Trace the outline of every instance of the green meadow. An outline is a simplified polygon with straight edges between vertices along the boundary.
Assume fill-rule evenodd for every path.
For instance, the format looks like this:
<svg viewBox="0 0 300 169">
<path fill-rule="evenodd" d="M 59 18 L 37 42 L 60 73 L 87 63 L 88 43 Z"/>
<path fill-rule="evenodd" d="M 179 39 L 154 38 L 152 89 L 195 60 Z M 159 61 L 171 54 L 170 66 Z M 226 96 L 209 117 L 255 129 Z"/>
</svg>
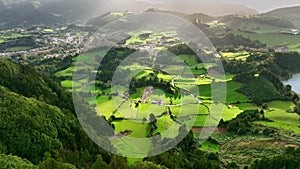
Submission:
<svg viewBox="0 0 300 169">
<path fill-rule="evenodd" d="M 233 31 L 234 35 L 235 34 L 241 35 L 252 40 L 257 40 L 263 43 L 265 43 L 270 47 L 285 46 L 289 47 L 290 50 L 295 51 L 300 51 L 299 38 L 299 36 L 297 35 L 288 34 L 270 33 L 266 33 L 256 34 L 241 32 L 237 31 Z"/>
<path fill-rule="evenodd" d="M 300 117 L 298 114 L 294 113 L 289 113 L 288 110 L 294 107 L 294 104 L 292 102 L 284 101 L 274 101 L 268 103 L 268 110 L 265 111 L 265 117 L 273 121 L 271 122 L 267 122 L 263 121 L 257 122 L 256 123 L 271 127 L 274 127 L 289 131 L 292 131 L 298 134 L 300 134 L 299 121 Z"/>
<path fill-rule="evenodd" d="M 250 56 L 249 52 L 245 51 L 241 51 L 237 52 L 223 52 L 220 54 L 224 57 L 228 58 L 229 60 L 233 60 L 233 59 L 237 60 L 241 60 L 244 61 Z"/>
<path fill-rule="evenodd" d="M 13 47 L 7 48 L 6 47 L 5 52 L 11 52 L 24 51 L 28 51 L 28 50 L 33 48 L 33 46 L 17 46 Z"/>
</svg>

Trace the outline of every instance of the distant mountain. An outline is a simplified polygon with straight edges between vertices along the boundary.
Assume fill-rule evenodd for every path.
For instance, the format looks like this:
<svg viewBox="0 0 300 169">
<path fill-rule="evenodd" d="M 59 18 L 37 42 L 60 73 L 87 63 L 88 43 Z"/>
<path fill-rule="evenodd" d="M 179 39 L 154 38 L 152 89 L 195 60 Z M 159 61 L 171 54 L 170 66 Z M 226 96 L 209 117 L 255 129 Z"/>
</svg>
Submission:
<svg viewBox="0 0 300 169">
<path fill-rule="evenodd" d="M 177 11 L 189 14 L 196 13 L 203 13 L 212 16 L 220 16 L 236 14 L 244 14 L 242 15 L 249 14 L 251 15 L 259 13 L 256 10 L 248 8 L 248 7 L 241 5 L 226 3 L 213 3 L 207 2 L 205 3 L 197 1 L 191 0 L 184 0 L 186 1 L 178 0 L 170 1 L 165 3 L 159 4 L 156 5 L 157 8 L 170 10 Z"/>
<path fill-rule="evenodd" d="M 263 15 L 269 16 L 273 16 L 280 17 L 286 20 L 292 21 L 299 29 L 300 27 L 300 6 L 298 6 L 294 7 L 282 8 L 271 11 L 264 14 Z"/>
<path fill-rule="evenodd" d="M 134 13 L 130 12 L 120 12 L 116 13 L 112 12 L 108 12 L 104 14 L 97 17 L 91 19 L 87 21 L 86 25 L 94 26 L 97 27 L 104 26 L 104 25 L 117 19 Z"/>
<path fill-rule="evenodd" d="M 37 24 L 43 23 L 46 24 L 50 24 L 62 21 L 62 17 L 61 19 L 60 16 L 56 16 L 50 12 L 45 8 L 39 8 L 35 7 L 32 3 L 24 2 L 16 4 L 4 5 L 4 4 L 0 2 L 0 22 L 3 26 L 3 24 L 10 26 L 16 25 Z"/>
<path fill-rule="evenodd" d="M 141 12 L 145 11 L 150 12 L 163 12 L 182 17 L 187 15 L 189 21 L 191 18 L 203 20 L 205 22 L 210 21 L 215 17 L 238 14 L 245 15 L 258 15 L 257 11 L 246 7 L 242 5 L 232 4 L 201 2 L 190 0 L 183 1 L 181 0 L 168 1 L 163 3 L 151 4 L 147 2 L 135 0 L 110 0 L 106 1 L 102 0 L 0 0 L 0 25 L 7 25 L 11 26 L 18 25 L 47 24 L 68 23 L 80 21 L 98 16 L 100 16 L 89 21 L 88 23 L 95 22 L 91 24 L 101 25 L 108 22 L 118 16 L 106 16 L 104 19 L 103 16 L 108 14 L 110 12 L 130 11 L 137 12 Z M 278 25 L 280 21 L 273 18 L 280 17 L 285 21 L 290 21 L 298 28 L 300 28 L 300 14 L 299 16 L 300 6 L 298 7 L 294 7 L 277 9 L 261 15 L 260 16 L 269 16 L 273 17 L 272 23 L 273 22 Z M 232 25 L 236 25 L 236 22 L 243 22 L 242 27 L 248 27 L 247 22 L 252 22 L 251 29 L 256 28 L 258 24 L 264 24 L 263 20 L 235 19 Z M 294 28 L 288 22 L 282 22 L 280 26 Z M 100 21 L 102 17 L 104 21 Z"/>
<path fill-rule="evenodd" d="M 91 17 L 95 15 L 94 11 L 99 11 L 99 9 L 104 3 L 100 0 L 88 0 L 88 2 L 85 0 L 0 0 L 0 24 L 3 26 L 18 26 L 22 25 L 43 24 L 49 24 L 66 23 L 76 21 L 80 19 L 86 19 Z"/>
<path fill-rule="evenodd" d="M 177 16 L 180 17 L 184 17 L 186 14 L 180 12 L 168 10 L 162 10 L 155 8 L 150 8 L 145 11 L 146 12 L 157 12 L 164 13 Z"/>
<path fill-rule="evenodd" d="M 186 15 L 187 16 L 183 17 L 191 22 L 197 22 L 201 23 L 199 22 L 206 22 L 204 23 L 209 22 L 210 22 L 214 20 L 216 20 L 216 18 L 202 13 L 194 13 L 196 14 Z"/>
<path fill-rule="evenodd" d="M 236 30 L 255 33 L 269 33 L 276 32 L 278 33 L 282 31 L 296 28 L 296 27 L 293 22 L 290 21 L 285 19 L 272 16 L 261 15 L 245 16 L 236 16 L 230 15 L 232 16 L 225 16 L 217 19 L 221 22 L 224 23 L 230 28 L 234 30 Z"/>
<path fill-rule="evenodd" d="M 102 9 L 107 12 L 110 11 L 125 11 L 127 10 L 140 12 L 150 8 L 155 8 L 166 11 L 167 10 L 175 11 L 177 12 L 189 14 L 196 13 L 202 13 L 213 16 L 221 16 L 235 14 L 255 14 L 259 13 L 256 10 L 248 8 L 242 5 L 229 4 L 221 3 L 215 4 L 217 3 L 212 3 L 206 2 L 206 3 L 190 0 L 186 0 L 184 1 L 180 0 L 172 1 L 168 1 L 164 3 L 152 4 L 143 1 L 129 0 L 121 0 L 123 1 L 115 0 L 111 0 L 105 5 L 106 6 Z"/>
</svg>

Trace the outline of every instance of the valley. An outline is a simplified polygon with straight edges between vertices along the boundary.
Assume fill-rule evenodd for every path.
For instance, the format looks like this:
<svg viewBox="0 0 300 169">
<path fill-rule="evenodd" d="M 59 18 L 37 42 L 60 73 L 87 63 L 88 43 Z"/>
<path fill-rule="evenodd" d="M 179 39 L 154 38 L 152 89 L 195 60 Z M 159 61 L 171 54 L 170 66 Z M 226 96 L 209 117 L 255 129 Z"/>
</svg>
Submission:
<svg viewBox="0 0 300 169">
<path fill-rule="evenodd" d="M 297 168 L 299 163 L 300 129 L 299 67 L 300 61 L 300 19 L 296 16 L 298 7 L 280 9 L 260 14 L 255 13 L 220 16 L 211 16 L 199 13 L 189 14 L 152 8 L 142 12 L 119 11 L 109 12 L 82 23 L 59 22 L 55 25 L 44 23 L 10 27 L 0 25 L 0 168 L 11 163 L 16 166 L 30 166 L 27 168 L 93 168 L 215 168 L 275 168 Z M 144 25 L 141 30 L 131 31 L 127 33 L 110 30 L 106 33 L 102 33 L 102 28 L 109 27 L 109 23 L 120 23 L 134 27 L 136 23 L 130 21 L 131 17 L 139 14 L 172 15 L 187 21 L 204 34 L 209 43 L 184 42 L 179 29 L 153 26 L 150 19 L 146 21 L 152 29 Z M 194 32 L 183 32 L 187 36 Z M 58 18 L 58 14 L 50 17 Z"/>
</svg>

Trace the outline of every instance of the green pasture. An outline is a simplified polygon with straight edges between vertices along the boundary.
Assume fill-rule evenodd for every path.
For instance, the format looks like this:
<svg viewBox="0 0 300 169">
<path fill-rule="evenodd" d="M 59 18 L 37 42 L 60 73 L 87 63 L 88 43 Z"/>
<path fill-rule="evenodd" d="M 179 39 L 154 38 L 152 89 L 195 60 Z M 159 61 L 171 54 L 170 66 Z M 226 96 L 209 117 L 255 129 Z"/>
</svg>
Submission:
<svg viewBox="0 0 300 169">
<path fill-rule="evenodd" d="M 299 129 L 300 123 L 300 117 L 298 114 L 294 113 L 289 113 L 286 111 L 294 106 L 295 105 L 291 102 L 285 101 L 275 101 L 268 103 L 269 109 L 267 110 L 265 110 L 265 117 L 273 121 L 274 122 L 270 122 L 260 121 L 255 123 L 261 124 L 266 126 L 279 128 L 281 129 L 295 132 L 296 134 L 300 134 L 300 127 Z"/>
<path fill-rule="evenodd" d="M 220 145 L 216 144 L 213 143 L 209 141 L 206 141 L 202 143 L 200 149 L 204 151 L 213 152 L 219 152 L 220 149 Z"/>
<path fill-rule="evenodd" d="M 220 54 L 224 57 L 228 58 L 229 60 L 233 60 L 233 59 L 237 60 L 241 60 L 245 61 L 250 55 L 249 52 L 245 51 L 241 51 L 237 52 L 223 52 Z"/>
<path fill-rule="evenodd" d="M 148 133 L 148 123 L 144 123 L 144 125 L 141 121 L 125 120 L 119 120 L 121 121 L 117 121 L 113 122 L 114 126 L 115 124 L 116 132 L 121 132 L 126 130 L 130 130 L 133 132 L 129 135 L 128 135 L 129 137 L 140 138 L 146 138 Z"/>
<path fill-rule="evenodd" d="M 81 62 L 91 65 L 89 64 L 94 64 L 98 62 L 106 55 L 106 51 L 97 51 L 93 52 L 88 52 L 82 53 L 78 56 L 73 58 L 73 61 L 76 62 Z"/>
<path fill-rule="evenodd" d="M 24 51 L 28 51 L 28 50 L 33 48 L 33 46 L 17 46 L 13 47 L 10 47 L 5 49 L 5 52 L 11 52 Z"/>
<path fill-rule="evenodd" d="M 257 40 L 263 43 L 266 43 L 268 47 L 284 46 L 288 46 L 290 50 L 296 51 L 300 51 L 300 47 L 299 44 L 300 40 L 299 39 L 299 35 L 285 34 L 273 33 L 269 33 L 255 34 L 236 31 L 232 32 L 235 34 L 241 35 L 252 40 Z"/>
</svg>

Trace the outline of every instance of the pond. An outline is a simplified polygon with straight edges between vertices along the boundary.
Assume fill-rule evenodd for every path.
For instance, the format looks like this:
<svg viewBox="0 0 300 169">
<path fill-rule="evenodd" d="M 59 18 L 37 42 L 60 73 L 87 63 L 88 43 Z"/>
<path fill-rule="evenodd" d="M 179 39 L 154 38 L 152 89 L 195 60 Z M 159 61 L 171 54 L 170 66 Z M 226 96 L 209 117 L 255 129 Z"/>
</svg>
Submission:
<svg viewBox="0 0 300 169">
<path fill-rule="evenodd" d="M 292 86 L 292 90 L 299 94 L 300 94 L 300 73 L 296 74 L 294 74 L 291 79 L 287 80 L 288 81 L 283 81 L 283 84 L 288 85 L 288 84 Z"/>
</svg>

